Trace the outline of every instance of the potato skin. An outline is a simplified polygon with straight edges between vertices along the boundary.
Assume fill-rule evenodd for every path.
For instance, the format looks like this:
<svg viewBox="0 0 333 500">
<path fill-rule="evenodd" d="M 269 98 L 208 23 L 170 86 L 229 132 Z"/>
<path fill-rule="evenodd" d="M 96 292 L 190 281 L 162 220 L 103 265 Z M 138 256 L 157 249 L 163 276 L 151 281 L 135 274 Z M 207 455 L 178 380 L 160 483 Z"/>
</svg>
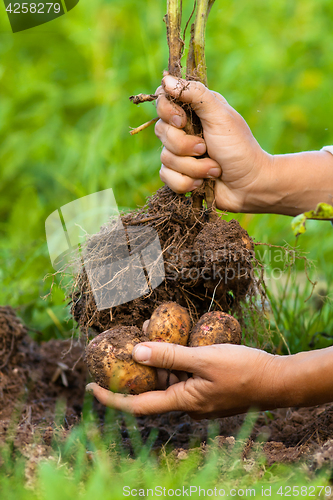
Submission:
<svg viewBox="0 0 333 500">
<path fill-rule="evenodd" d="M 183 345 L 187 345 L 191 324 L 190 317 L 187 310 L 183 307 L 174 302 L 167 302 L 162 304 L 156 309 L 151 317 L 148 327 L 147 332 L 150 341 L 161 341 Z"/>
<path fill-rule="evenodd" d="M 236 344 L 241 345 L 241 327 L 237 320 L 232 316 L 221 311 L 213 311 L 203 315 L 193 329 L 190 335 L 189 346 L 192 347 L 226 343 Z"/>
<path fill-rule="evenodd" d="M 250 251 L 252 251 L 254 250 L 254 246 L 253 241 L 248 234 L 242 236 L 242 241 L 245 246 L 246 249 Z"/>
<path fill-rule="evenodd" d="M 131 394 L 138 394 L 156 389 L 157 381 L 157 373 L 155 368 L 138 364 L 132 358 L 131 354 L 135 345 L 140 342 L 149 340 L 143 336 L 138 328 L 122 326 L 123 327 L 115 327 L 100 334 L 91 341 L 86 348 L 85 355 L 85 359 L 90 373 L 93 378 L 100 386 L 115 392 Z"/>
</svg>

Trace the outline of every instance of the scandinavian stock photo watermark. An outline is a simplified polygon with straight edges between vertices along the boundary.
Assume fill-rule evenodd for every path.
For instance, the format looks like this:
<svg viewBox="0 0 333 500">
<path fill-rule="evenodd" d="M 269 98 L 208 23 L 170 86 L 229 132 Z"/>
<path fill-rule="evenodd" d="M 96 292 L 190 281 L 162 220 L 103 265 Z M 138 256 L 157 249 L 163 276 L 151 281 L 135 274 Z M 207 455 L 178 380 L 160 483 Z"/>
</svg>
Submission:
<svg viewBox="0 0 333 500">
<path fill-rule="evenodd" d="M 97 309 L 102 310 L 117 306 L 145 295 L 162 283 L 165 278 L 162 251 L 158 235 L 155 229 L 148 226 L 140 227 L 128 227 L 123 224 L 112 189 L 107 189 L 78 199 L 56 210 L 46 219 L 45 226 L 48 248 L 52 265 L 56 271 L 69 271 L 76 273 L 85 270 L 93 293 Z"/>
</svg>

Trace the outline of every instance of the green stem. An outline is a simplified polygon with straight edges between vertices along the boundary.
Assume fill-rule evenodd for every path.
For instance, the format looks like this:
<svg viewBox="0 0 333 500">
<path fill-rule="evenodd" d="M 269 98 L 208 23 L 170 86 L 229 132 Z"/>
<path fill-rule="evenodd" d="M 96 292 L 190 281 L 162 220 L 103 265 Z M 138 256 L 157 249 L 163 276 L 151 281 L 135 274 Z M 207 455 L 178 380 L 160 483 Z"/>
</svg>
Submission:
<svg viewBox="0 0 333 500">
<path fill-rule="evenodd" d="M 182 7 L 182 0 L 167 0 L 167 14 L 165 18 L 167 29 L 167 38 L 169 49 L 169 63 L 168 70 L 171 75 L 180 78 L 181 76 L 181 59 L 184 43 L 181 37 L 181 29 Z"/>
<path fill-rule="evenodd" d="M 205 30 L 208 16 L 215 0 L 197 0 L 197 6 L 195 23 L 191 27 L 191 36 L 187 60 L 187 69 L 186 74 L 188 79 L 197 80 L 207 85 L 207 77 L 205 55 Z"/>
<path fill-rule="evenodd" d="M 197 80 L 207 85 L 206 63 L 205 58 L 205 31 L 208 13 L 208 8 L 209 0 L 197 0 L 197 7 L 196 18 L 194 26 L 193 41 L 193 48 L 196 68 Z"/>
</svg>

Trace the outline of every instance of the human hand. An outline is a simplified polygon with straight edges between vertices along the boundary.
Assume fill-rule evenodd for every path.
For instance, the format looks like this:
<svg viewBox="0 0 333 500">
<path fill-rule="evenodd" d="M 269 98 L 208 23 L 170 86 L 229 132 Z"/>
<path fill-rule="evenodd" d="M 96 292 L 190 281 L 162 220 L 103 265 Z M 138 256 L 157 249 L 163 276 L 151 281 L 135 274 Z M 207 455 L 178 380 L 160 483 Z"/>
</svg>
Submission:
<svg viewBox="0 0 333 500">
<path fill-rule="evenodd" d="M 114 393 L 104 389 L 94 383 L 86 386 L 102 404 L 121 410 L 139 415 L 144 415 L 160 413 L 177 410 L 185 411 L 194 419 L 223 417 L 246 412 L 249 408 L 254 407 L 260 409 L 271 409 L 282 405 L 284 401 L 281 396 L 283 383 L 283 377 L 279 376 L 281 365 L 280 361 L 285 357 L 272 355 L 260 350 L 243 346 L 227 344 L 191 348 L 173 344 L 157 342 L 145 342 L 134 347 L 132 359 L 145 365 L 176 371 L 193 373 L 192 377 L 174 384 L 163 391 L 153 391 L 134 396 Z"/>
<path fill-rule="evenodd" d="M 227 102 L 221 95 L 206 88 L 203 84 L 193 81 L 189 82 L 166 75 L 162 81 L 162 87 L 158 88 L 157 112 L 160 118 L 155 127 L 155 132 L 162 142 L 164 146 L 161 156 L 162 166 L 160 173 L 161 178 L 174 192 L 183 193 L 193 190 L 201 185 L 204 178 L 215 178 L 215 199 L 217 208 L 235 212 L 262 212 L 270 202 L 265 196 L 269 179 L 269 165 L 273 158 L 258 145 L 245 121 Z M 203 138 L 186 134 L 183 129 L 186 124 L 186 115 L 184 110 L 166 97 L 166 93 L 182 102 L 190 104 L 200 119 L 203 127 Z M 209 158 L 195 158 L 202 155 L 207 151 Z"/>
</svg>

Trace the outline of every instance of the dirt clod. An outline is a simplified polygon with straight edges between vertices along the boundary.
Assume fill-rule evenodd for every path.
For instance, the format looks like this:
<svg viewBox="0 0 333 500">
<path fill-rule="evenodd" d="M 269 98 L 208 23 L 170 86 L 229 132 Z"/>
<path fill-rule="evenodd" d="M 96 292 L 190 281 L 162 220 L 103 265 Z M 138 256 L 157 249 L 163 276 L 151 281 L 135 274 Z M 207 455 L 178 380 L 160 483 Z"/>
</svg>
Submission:
<svg viewBox="0 0 333 500">
<path fill-rule="evenodd" d="M 15 352 L 17 346 L 19 341 L 23 338 L 27 331 L 26 327 L 22 324 L 21 320 L 17 317 L 15 311 L 11 307 L 8 306 L 4 307 L 0 307 L 0 370 L 4 368 L 7 364 Z"/>
<path fill-rule="evenodd" d="M 193 204 L 193 197 L 176 194 L 165 186 L 149 199 L 144 207 L 121 217 L 121 221 L 127 240 L 126 246 L 119 237 L 119 222 L 110 222 L 97 234 L 88 239 L 87 245 L 90 279 L 85 269 L 77 276 L 72 296 L 72 312 L 82 331 L 87 333 L 89 328 L 102 332 L 115 326 L 129 326 L 134 324 L 141 329 L 144 321 L 149 320 L 155 308 L 165 302 L 174 302 L 187 308 L 193 323 L 211 308 L 227 311 L 237 311 L 242 300 L 248 295 L 255 294 L 258 287 L 252 272 L 253 244 L 251 239 L 235 219 L 229 222 L 222 219 L 214 209 L 196 208 Z M 161 246 L 165 279 L 159 286 L 152 287 L 138 298 L 124 304 L 97 309 L 92 289 L 102 290 L 98 273 L 101 265 L 107 266 L 112 259 L 119 260 L 127 255 L 129 250 L 132 255 L 144 251 L 149 256 L 150 249 L 149 245 L 156 235 Z M 114 282 L 113 297 L 122 293 L 122 288 L 127 281 L 122 280 L 120 272 Z M 110 295 L 110 281 L 105 293 Z"/>
</svg>

